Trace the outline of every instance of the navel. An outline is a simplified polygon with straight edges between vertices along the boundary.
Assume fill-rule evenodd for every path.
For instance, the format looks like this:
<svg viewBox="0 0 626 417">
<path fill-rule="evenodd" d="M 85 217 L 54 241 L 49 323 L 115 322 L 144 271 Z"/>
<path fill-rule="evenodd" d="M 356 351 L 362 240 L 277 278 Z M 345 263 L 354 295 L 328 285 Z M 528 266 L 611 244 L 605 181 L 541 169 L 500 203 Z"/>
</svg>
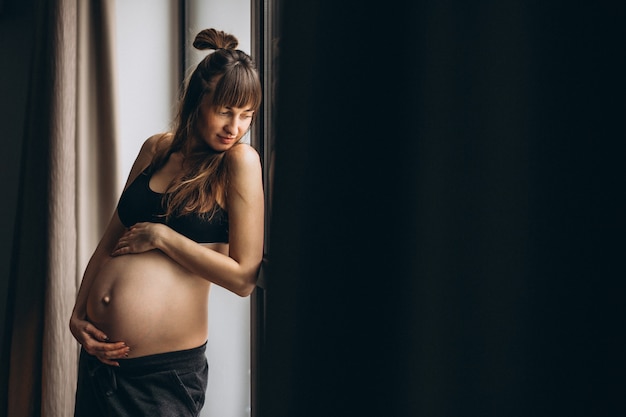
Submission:
<svg viewBox="0 0 626 417">
<path fill-rule="evenodd" d="M 105 305 L 108 305 L 110 302 L 110 297 L 109 295 L 105 295 L 102 299 L 102 303 Z"/>
</svg>

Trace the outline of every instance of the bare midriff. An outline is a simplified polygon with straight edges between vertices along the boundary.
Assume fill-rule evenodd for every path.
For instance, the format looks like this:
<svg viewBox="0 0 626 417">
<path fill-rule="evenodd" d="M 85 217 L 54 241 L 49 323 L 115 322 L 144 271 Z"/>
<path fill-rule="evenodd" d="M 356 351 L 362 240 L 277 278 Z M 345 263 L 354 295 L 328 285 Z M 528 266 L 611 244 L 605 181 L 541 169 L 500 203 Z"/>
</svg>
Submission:
<svg viewBox="0 0 626 417">
<path fill-rule="evenodd" d="M 111 257 L 100 269 L 89 291 L 87 302 L 87 313 L 89 321 L 106 334 L 111 342 L 124 341 L 130 348 L 129 357 L 137 357 L 160 353 L 194 348 L 204 343 L 208 335 L 208 303 L 210 282 L 192 273 L 158 250 L 143 253 Z M 222 252 L 227 251 L 227 244 L 216 244 L 213 248 Z"/>
</svg>

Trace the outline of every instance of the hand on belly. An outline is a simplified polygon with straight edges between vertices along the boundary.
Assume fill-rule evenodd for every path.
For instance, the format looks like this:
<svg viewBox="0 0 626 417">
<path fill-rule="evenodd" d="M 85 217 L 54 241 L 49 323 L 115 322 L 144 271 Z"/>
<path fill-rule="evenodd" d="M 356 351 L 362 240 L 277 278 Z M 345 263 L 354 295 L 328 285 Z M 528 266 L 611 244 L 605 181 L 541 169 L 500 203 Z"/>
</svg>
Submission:
<svg viewBox="0 0 626 417">
<path fill-rule="evenodd" d="M 90 291 L 88 301 L 88 317 L 93 324 L 108 335 L 111 341 L 123 341 L 131 348 L 130 357 L 196 347 L 207 341 L 207 310 L 209 283 L 201 278 L 193 275 L 160 252 L 153 251 L 145 253 L 112 258 L 99 272 Z"/>
</svg>

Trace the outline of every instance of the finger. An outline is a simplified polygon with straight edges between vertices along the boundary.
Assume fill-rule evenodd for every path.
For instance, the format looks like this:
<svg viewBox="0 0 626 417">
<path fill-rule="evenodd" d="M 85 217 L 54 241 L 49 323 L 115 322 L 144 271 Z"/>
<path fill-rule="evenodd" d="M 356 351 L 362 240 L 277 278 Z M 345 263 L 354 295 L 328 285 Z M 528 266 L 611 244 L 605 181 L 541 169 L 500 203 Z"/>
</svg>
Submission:
<svg viewBox="0 0 626 417">
<path fill-rule="evenodd" d="M 130 243 L 128 238 L 126 237 L 122 237 L 118 242 L 113 251 L 111 254 L 113 255 L 117 255 L 127 253 L 131 252 L 130 251 Z"/>
<path fill-rule="evenodd" d="M 128 358 L 130 353 L 130 347 L 126 346 L 126 347 L 112 351 L 110 351 L 106 357 L 110 359 L 121 359 Z"/>
<path fill-rule="evenodd" d="M 100 343 L 96 345 L 94 345 L 94 349 L 104 354 L 108 352 L 111 352 L 124 349 L 128 347 L 125 342 L 121 341 L 117 341 L 119 342 L 114 342 Z"/>
<path fill-rule="evenodd" d="M 119 247 L 121 248 L 116 248 L 112 253 L 111 251 L 111 256 L 118 256 L 130 253 L 130 248 L 128 247 Z"/>
<path fill-rule="evenodd" d="M 97 355 L 97 356 L 111 360 L 116 359 L 120 359 L 128 357 L 130 352 L 130 347 L 124 345 L 124 346 L 119 348 L 107 350 L 101 350 Z"/>
<path fill-rule="evenodd" d="M 98 358 L 100 361 L 109 365 L 117 366 L 120 364 L 115 360 L 120 359 L 124 359 L 129 357 L 130 347 L 126 346 L 118 349 L 108 349 L 104 350 L 99 347 L 95 349 L 86 350 L 92 355 Z"/>
<path fill-rule="evenodd" d="M 86 334 L 97 340 L 101 342 L 108 342 L 109 340 L 108 336 L 103 332 L 90 323 L 88 322 L 86 325 L 84 330 Z"/>
<path fill-rule="evenodd" d="M 82 346 L 88 353 L 101 359 L 118 359 L 128 357 L 130 349 L 124 342 L 108 343 L 99 342 L 93 340 L 87 340 Z"/>
</svg>

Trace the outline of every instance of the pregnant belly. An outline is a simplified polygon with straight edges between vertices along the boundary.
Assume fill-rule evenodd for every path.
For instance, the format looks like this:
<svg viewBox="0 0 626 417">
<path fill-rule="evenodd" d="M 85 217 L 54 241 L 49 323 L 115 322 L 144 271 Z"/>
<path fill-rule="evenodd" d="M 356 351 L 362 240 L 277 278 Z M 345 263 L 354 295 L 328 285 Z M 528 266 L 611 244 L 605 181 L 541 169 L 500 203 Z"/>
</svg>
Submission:
<svg viewBox="0 0 626 417">
<path fill-rule="evenodd" d="M 124 341 L 131 349 L 130 357 L 134 357 L 165 352 L 192 348 L 200 345 L 207 339 L 207 315 L 209 282 L 191 273 L 159 251 L 154 251 L 144 253 L 113 257 L 101 268 L 93 283 L 88 296 L 87 307 L 88 318 L 96 327 L 105 332 L 111 341 Z"/>
</svg>

